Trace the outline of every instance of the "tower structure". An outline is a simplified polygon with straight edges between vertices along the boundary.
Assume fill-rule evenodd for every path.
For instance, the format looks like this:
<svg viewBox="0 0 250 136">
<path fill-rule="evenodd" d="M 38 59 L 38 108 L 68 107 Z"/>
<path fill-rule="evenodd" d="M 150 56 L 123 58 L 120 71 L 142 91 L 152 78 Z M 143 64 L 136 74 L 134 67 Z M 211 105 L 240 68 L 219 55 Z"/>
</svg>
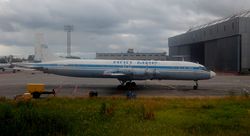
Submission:
<svg viewBox="0 0 250 136">
<path fill-rule="evenodd" d="M 67 33 L 67 57 L 71 57 L 71 33 L 73 30 L 73 25 L 66 25 L 65 24 L 64 29 Z"/>
</svg>

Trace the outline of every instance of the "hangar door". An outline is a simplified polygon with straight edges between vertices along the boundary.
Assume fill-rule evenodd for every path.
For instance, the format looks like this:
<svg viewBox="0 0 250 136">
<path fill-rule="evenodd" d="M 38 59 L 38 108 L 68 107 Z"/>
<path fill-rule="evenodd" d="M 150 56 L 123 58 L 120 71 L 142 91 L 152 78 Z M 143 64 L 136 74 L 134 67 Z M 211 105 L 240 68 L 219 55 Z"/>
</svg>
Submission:
<svg viewBox="0 0 250 136">
<path fill-rule="evenodd" d="M 205 48 L 204 43 L 198 43 L 190 45 L 190 53 L 191 61 L 197 63 L 204 65 L 205 63 L 205 57 L 204 52 Z"/>
<path fill-rule="evenodd" d="M 205 65 L 211 69 L 213 70 L 226 71 L 235 71 L 235 72 L 239 70 L 240 62 L 240 36 L 234 36 L 232 37 L 225 38 L 223 39 L 219 39 L 211 41 L 205 43 Z"/>
</svg>

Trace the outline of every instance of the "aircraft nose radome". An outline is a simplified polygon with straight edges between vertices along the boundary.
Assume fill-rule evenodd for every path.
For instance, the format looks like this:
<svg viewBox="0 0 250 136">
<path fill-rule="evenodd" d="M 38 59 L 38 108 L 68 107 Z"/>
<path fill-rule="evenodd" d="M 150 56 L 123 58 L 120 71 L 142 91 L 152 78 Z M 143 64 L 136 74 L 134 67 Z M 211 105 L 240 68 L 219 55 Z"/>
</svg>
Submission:
<svg viewBox="0 0 250 136">
<path fill-rule="evenodd" d="M 212 71 L 210 71 L 210 78 L 212 78 L 216 76 L 216 73 Z"/>
</svg>

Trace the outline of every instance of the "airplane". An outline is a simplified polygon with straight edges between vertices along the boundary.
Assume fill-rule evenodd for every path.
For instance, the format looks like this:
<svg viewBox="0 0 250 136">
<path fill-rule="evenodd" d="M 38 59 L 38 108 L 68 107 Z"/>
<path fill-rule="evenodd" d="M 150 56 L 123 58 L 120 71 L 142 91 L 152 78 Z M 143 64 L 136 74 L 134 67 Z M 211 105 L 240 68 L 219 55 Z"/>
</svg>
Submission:
<svg viewBox="0 0 250 136">
<path fill-rule="evenodd" d="M 7 63 L 0 63 L 0 70 L 2 70 L 2 72 L 7 71 L 5 70 L 10 70 L 14 73 L 17 73 L 15 72 L 20 70 L 19 69 L 15 69 L 13 64 Z"/>
<path fill-rule="evenodd" d="M 15 71 L 13 69 L 14 65 L 12 65 L 12 58 L 8 59 L 6 59 L 6 62 L 8 63 L 0 63 L 0 71 L 1 69 L 3 73 L 4 71 L 9 69 L 13 70 L 13 74 Z"/>
<path fill-rule="evenodd" d="M 198 81 L 210 79 L 216 76 L 216 73 L 208 69 L 204 66 L 200 64 L 191 62 L 181 61 L 165 61 L 143 60 L 108 60 L 86 59 L 60 59 L 54 60 L 45 57 L 50 53 L 44 52 L 38 56 L 43 59 L 48 61 L 43 62 L 43 60 L 39 63 L 29 63 L 21 66 L 23 67 L 35 69 L 42 71 L 45 73 L 50 73 L 58 75 L 75 77 L 98 78 L 115 78 L 119 80 L 120 84 L 118 87 L 120 89 L 125 87 L 128 88 L 132 87 L 132 88 L 136 87 L 135 80 L 190 80 L 195 82 L 195 85 L 193 87 L 194 90 L 198 89 Z M 42 51 L 46 51 L 43 48 Z M 48 46 L 42 46 L 47 47 Z"/>
<path fill-rule="evenodd" d="M 0 63 L 0 68 L 4 73 L 5 70 L 10 68 L 11 66 L 11 64 L 7 63 Z"/>
</svg>

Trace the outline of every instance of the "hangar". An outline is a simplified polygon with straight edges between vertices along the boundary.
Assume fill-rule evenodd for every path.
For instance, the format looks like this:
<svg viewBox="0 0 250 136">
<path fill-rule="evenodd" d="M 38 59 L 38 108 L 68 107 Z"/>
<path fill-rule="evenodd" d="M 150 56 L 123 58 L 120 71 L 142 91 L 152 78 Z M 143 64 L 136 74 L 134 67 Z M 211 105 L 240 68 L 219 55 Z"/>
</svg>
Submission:
<svg viewBox="0 0 250 136">
<path fill-rule="evenodd" d="M 168 38 L 169 44 L 169 55 L 173 57 L 176 56 L 184 56 L 187 61 L 197 62 L 204 65 L 213 70 L 218 71 L 233 72 L 246 73 L 250 73 L 250 11 L 247 11 L 237 14 L 218 20 L 199 26 L 191 28 L 185 33 L 172 37 Z"/>
</svg>

